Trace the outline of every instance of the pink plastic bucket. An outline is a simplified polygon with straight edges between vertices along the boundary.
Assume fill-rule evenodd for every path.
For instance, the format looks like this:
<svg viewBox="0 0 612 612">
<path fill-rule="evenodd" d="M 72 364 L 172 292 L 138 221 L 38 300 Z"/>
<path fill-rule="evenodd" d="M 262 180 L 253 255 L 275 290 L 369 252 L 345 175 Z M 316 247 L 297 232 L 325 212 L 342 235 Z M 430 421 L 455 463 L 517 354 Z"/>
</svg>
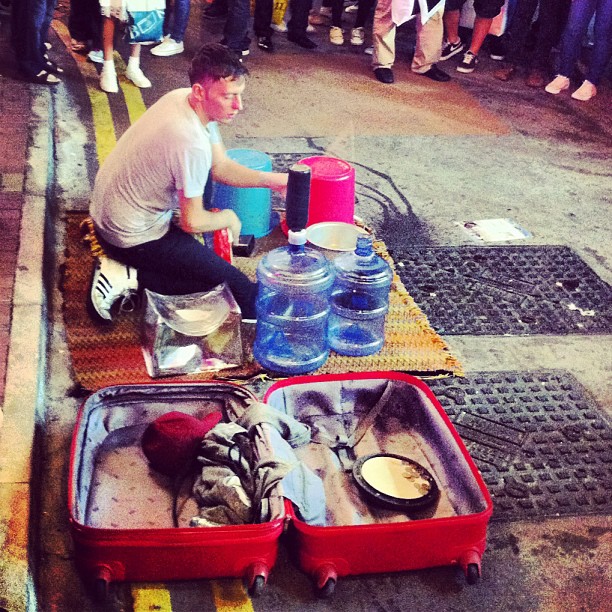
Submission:
<svg viewBox="0 0 612 612">
<path fill-rule="evenodd" d="M 309 165 L 311 169 L 311 183 L 309 203 L 308 226 L 321 222 L 337 222 L 354 223 L 355 196 L 355 169 L 348 163 L 340 159 L 324 156 L 314 156 L 303 159 L 298 163 Z"/>
</svg>

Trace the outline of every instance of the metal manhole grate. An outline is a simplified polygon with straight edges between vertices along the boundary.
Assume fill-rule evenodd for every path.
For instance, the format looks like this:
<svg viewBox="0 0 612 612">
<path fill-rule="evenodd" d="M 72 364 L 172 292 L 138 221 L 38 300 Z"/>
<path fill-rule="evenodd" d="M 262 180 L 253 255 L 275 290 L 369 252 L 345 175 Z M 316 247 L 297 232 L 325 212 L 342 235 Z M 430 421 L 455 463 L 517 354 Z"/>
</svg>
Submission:
<svg viewBox="0 0 612 612">
<path fill-rule="evenodd" d="M 479 468 L 494 502 L 493 519 L 508 520 L 567 515 L 606 514 L 612 512 L 612 427 L 581 384 L 569 372 L 556 370 L 531 372 L 495 372 L 473 373 L 467 378 L 451 378 L 428 381 L 429 386 L 446 411 Z"/>
<path fill-rule="evenodd" d="M 293 164 L 298 162 L 303 159 L 318 154 L 313 152 L 311 153 L 267 153 L 272 160 L 273 170 L 276 172 L 286 172 Z"/>
<path fill-rule="evenodd" d="M 392 252 L 399 276 L 413 298 L 427 315 L 432 326 L 441 334 L 494 335 L 564 334 L 571 333 L 612 333 L 612 288 L 597 276 L 571 249 L 561 246 L 529 246 L 469 247 L 432 247 L 396 248 Z"/>
</svg>

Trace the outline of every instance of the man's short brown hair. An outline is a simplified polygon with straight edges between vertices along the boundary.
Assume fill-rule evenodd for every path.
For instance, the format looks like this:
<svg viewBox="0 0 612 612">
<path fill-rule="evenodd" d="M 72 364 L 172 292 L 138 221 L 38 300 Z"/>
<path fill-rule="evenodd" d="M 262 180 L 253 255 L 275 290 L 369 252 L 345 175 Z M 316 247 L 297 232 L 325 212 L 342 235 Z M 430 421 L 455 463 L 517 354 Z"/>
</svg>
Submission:
<svg viewBox="0 0 612 612">
<path fill-rule="evenodd" d="M 248 70 L 240 60 L 237 54 L 223 45 L 216 43 L 209 43 L 203 45 L 196 54 L 191 63 L 189 71 L 190 84 L 201 83 L 206 79 L 215 80 L 230 78 L 237 79 L 248 74 Z"/>
</svg>

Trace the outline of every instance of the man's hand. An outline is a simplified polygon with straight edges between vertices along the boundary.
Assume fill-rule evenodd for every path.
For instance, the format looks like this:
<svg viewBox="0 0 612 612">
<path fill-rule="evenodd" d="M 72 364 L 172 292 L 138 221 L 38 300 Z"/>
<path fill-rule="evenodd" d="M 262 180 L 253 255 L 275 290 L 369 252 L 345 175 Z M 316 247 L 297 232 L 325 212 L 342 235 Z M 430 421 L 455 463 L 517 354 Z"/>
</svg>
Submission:
<svg viewBox="0 0 612 612">
<path fill-rule="evenodd" d="M 269 188 L 277 192 L 284 198 L 286 198 L 288 177 L 288 173 L 268 173 L 270 178 L 270 183 Z"/>
<path fill-rule="evenodd" d="M 240 220 L 234 211 L 229 209 L 225 209 L 217 211 L 208 211 L 203 208 L 202 197 L 186 198 L 179 191 L 180 215 L 180 225 L 182 229 L 188 233 L 197 233 L 210 232 L 221 229 L 227 228 L 232 234 L 232 240 L 237 241 L 240 235 L 242 225 Z"/>
<path fill-rule="evenodd" d="M 229 237 L 233 244 L 237 244 L 239 240 L 242 226 L 240 220 L 233 210 L 226 209 L 218 212 L 217 214 L 227 213 L 228 219 L 230 223 L 227 227 L 229 232 Z"/>
</svg>

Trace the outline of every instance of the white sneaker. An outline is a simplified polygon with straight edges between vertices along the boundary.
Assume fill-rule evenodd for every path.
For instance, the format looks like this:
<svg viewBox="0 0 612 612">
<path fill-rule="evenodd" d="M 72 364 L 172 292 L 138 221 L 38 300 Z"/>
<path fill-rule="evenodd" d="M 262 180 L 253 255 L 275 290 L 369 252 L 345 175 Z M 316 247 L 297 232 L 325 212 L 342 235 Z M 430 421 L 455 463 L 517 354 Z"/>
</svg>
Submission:
<svg viewBox="0 0 612 612">
<path fill-rule="evenodd" d="M 125 73 L 126 78 L 130 80 L 135 85 L 140 88 L 147 88 L 151 87 L 151 82 L 144 74 L 140 67 L 130 67 L 129 63 Z"/>
<path fill-rule="evenodd" d="M 273 23 L 270 25 L 271 29 L 272 29 L 277 32 L 284 33 L 288 31 L 288 30 L 287 26 L 285 22 L 281 22 L 281 24 L 277 24 Z"/>
<path fill-rule="evenodd" d="M 330 42 L 335 45 L 340 45 L 344 44 L 344 38 L 342 28 L 333 26 L 330 29 L 329 38 Z"/>
<path fill-rule="evenodd" d="M 594 97 L 597 93 L 597 87 L 589 81 L 585 80 L 579 88 L 571 94 L 571 98 L 581 101 L 587 101 Z"/>
<path fill-rule="evenodd" d="M 152 55 L 162 57 L 166 57 L 178 54 L 184 52 L 184 43 L 181 41 L 176 41 L 168 36 L 158 45 L 152 48 L 150 51 Z"/>
<path fill-rule="evenodd" d="M 365 44 L 365 32 L 363 26 L 358 28 L 353 28 L 351 31 L 351 36 L 350 41 L 351 45 L 359 46 Z"/>
<path fill-rule="evenodd" d="M 119 89 L 118 84 L 116 72 L 114 69 L 106 69 L 104 67 L 100 75 L 100 86 L 102 90 L 108 93 L 117 93 Z"/>
<path fill-rule="evenodd" d="M 364 53 L 368 55 L 373 55 L 373 46 L 369 46 L 364 49 Z"/>
<path fill-rule="evenodd" d="M 353 3 L 355 4 L 350 4 L 344 8 L 344 12 L 349 13 L 353 13 L 358 11 L 358 3 Z"/>
<path fill-rule="evenodd" d="M 556 95 L 569 88 L 570 82 L 569 78 L 561 75 L 557 75 L 545 88 L 546 92 L 551 94 Z"/>
<path fill-rule="evenodd" d="M 102 50 L 91 50 L 88 54 L 87 56 L 90 61 L 94 63 L 103 63 L 104 61 L 104 55 Z"/>
<path fill-rule="evenodd" d="M 106 256 L 100 256 L 98 260 L 94 271 L 88 301 L 89 313 L 106 321 L 112 321 L 111 309 L 118 300 L 122 299 L 121 309 L 126 311 L 134 308 L 134 299 L 138 288 L 137 273 L 136 269 L 132 268 Z"/>
</svg>

